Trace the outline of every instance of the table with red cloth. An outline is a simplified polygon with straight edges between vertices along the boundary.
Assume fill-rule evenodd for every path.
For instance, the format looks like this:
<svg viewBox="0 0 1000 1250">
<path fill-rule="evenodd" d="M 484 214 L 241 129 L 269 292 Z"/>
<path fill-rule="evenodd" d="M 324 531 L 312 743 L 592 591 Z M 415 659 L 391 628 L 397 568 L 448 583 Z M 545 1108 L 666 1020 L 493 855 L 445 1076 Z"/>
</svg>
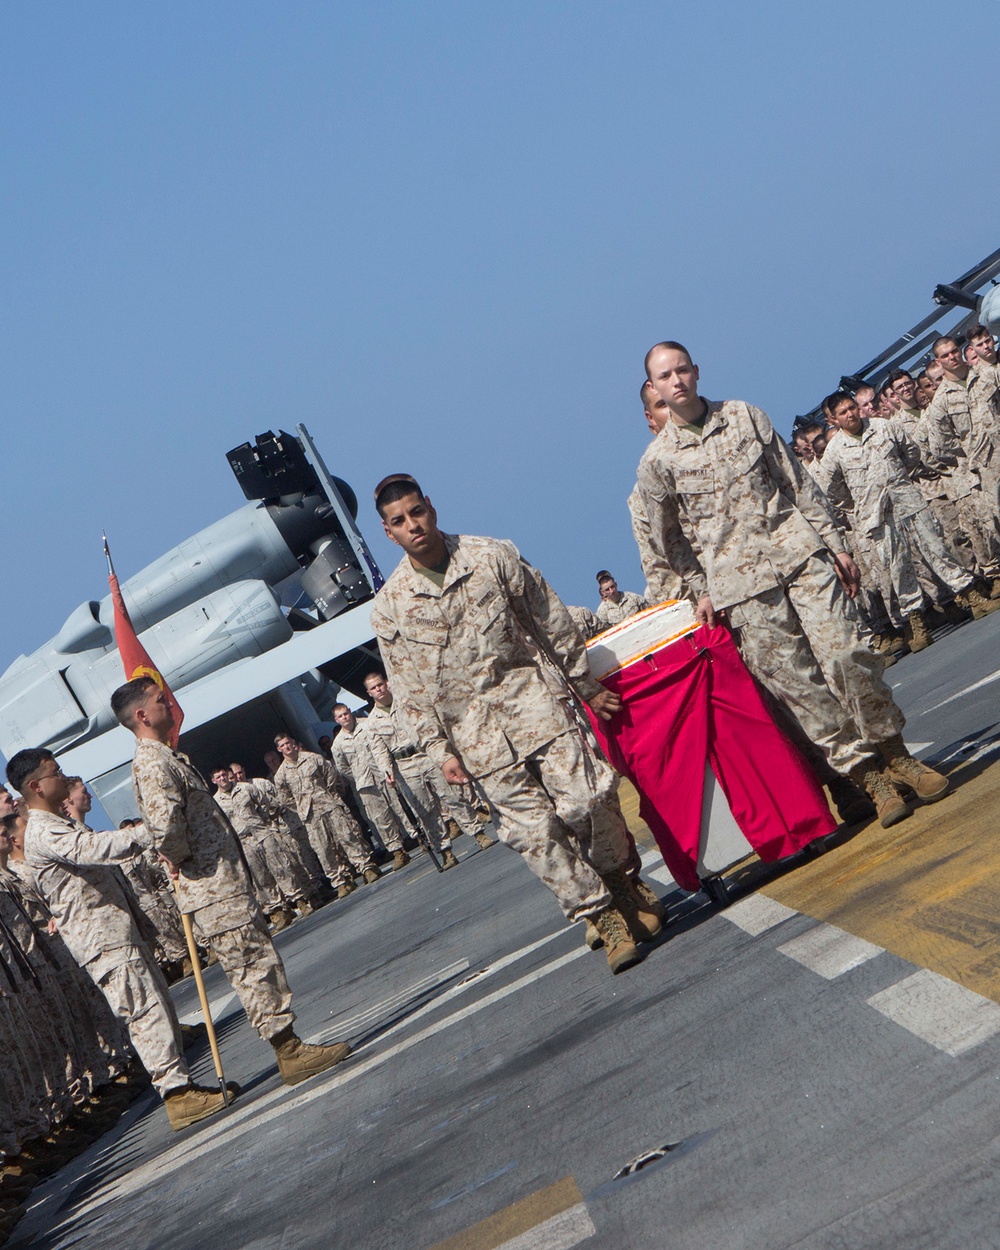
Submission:
<svg viewBox="0 0 1000 1250">
<path fill-rule="evenodd" d="M 603 686 L 621 695 L 623 707 L 608 723 L 590 715 L 596 735 L 612 765 L 631 780 L 639 795 L 639 813 L 653 834 L 675 882 L 687 891 L 699 890 L 698 867 L 707 761 L 725 796 L 737 825 L 762 860 L 773 861 L 793 854 L 837 827 L 821 787 L 799 753 L 776 726 L 726 627 L 704 625 L 601 679 Z"/>
</svg>

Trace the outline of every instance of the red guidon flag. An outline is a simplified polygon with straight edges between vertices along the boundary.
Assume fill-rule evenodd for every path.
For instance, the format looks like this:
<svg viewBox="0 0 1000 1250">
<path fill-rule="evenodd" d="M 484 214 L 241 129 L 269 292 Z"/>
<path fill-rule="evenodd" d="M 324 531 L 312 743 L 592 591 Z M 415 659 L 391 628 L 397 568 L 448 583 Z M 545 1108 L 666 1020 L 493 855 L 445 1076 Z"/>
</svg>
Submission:
<svg viewBox="0 0 1000 1250">
<path fill-rule="evenodd" d="M 104 550 L 108 560 L 110 586 L 114 612 L 114 628 L 117 644 L 127 680 L 142 677 L 151 677 L 166 695 L 174 716 L 174 722 L 170 737 L 170 746 L 177 748 L 183 717 L 183 712 L 176 698 L 166 683 L 162 675 L 139 640 L 130 618 L 113 566 L 106 536 L 104 540 Z"/>
</svg>

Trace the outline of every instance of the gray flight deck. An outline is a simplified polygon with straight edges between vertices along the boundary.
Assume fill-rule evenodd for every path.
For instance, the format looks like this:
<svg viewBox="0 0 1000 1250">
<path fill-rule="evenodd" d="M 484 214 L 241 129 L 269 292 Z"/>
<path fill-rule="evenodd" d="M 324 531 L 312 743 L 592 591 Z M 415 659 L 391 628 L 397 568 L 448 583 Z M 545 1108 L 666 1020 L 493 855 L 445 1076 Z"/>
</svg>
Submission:
<svg viewBox="0 0 1000 1250">
<path fill-rule="evenodd" d="M 50 1248 L 264 1250 L 340 1247 L 426 1250 L 447 1239 L 449 1250 L 682 1247 L 686 1250 L 969 1250 L 1000 1246 L 996 1174 L 1000 1159 L 1000 1006 L 937 977 L 925 994 L 899 995 L 935 976 L 902 958 L 755 893 L 722 913 L 700 896 L 672 895 L 676 919 L 638 968 L 612 978 L 602 953 L 584 949 L 581 929 L 564 927 L 551 897 L 505 847 L 482 852 L 466 837 L 457 842 L 461 868 L 439 876 L 424 857 L 278 935 L 304 1037 L 351 1039 L 357 1053 L 341 1067 L 293 1090 L 280 1086 L 270 1050 L 254 1036 L 218 968 L 207 971 L 227 1074 L 245 1087 L 232 1111 L 175 1136 L 154 1096 L 144 1094 L 113 1132 L 43 1186 L 9 1244 Z M 987 766 L 1000 745 L 1000 613 L 948 635 L 926 653 L 904 659 L 886 674 L 909 716 L 907 738 L 924 756 Z M 660 1157 L 630 1176 L 613 1179 L 637 1155 L 668 1146 Z M 196 1018 L 192 983 L 175 991 L 181 1017 Z M 213 1079 L 204 1043 L 193 1050 L 200 1079 Z"/>
</svg>

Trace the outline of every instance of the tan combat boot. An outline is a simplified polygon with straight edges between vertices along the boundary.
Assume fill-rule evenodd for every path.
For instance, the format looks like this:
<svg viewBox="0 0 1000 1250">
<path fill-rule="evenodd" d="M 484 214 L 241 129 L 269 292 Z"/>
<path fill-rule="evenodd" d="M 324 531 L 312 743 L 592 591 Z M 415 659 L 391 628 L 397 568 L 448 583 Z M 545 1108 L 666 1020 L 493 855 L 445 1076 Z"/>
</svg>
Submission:
<svg viewBox="0 0 1000 1250">
<path fill-rule="evenodd" d="M 377 868 L 366 868 L 363 873 L 363 884 L 372 884 L 377 882 L 381 879 L 381 875 Z"/>
<path fill-rule="evenodd" d="M 316 908 L 308 898 L 298 899 L 295 905 L 301 917 L 305 917 L 314 914 Z"/>
<path fill-rule="evenodd" d="M 873 760 L 857 766 L 851 770 L 851 780 L 861 787 L 867 792 L 875 806 L 877 816 L 883 828 L 888 828 L 912 815 L 912 810 L 895 789 L 888 775 L 877 768 Z"/>
<path fill-rule="evenodd" d="M 661 931 L 663 926 L 661 914 L 649 908 L 639 894 L 632 880 L 623 867 L 601 874 L 609 890 L 616 908 L 626 921 L 629 931 L 637 941 L 648 941 L 654 939 Z"/>
<path fill-rule="evenodd" d="M 901 736 L 896 736 L 878 745 L 887 765 L 887 774 L 895 784 L 911 791 L 924 803 L 936 802 L 946 796 L 950 789 L 949 779 L 913 757 L 906 747 Z"/>
<path fill-rule="evenodd" d="M 973 585 L 960 595 L 956 597 L 956 601 L 970 610 L 974 619 L 978 620 L 1000 609 L 1000 598 L 993 598 L 991 593 L 990 599 L 986 597 Z"/>
<path fill-rule="evenodd" d="M 485 832 L 479 831 L 474 834 L 474 838 L 478 845 L 484 850 L 489 849 L 498 844 L 495 840 L 490 838 Z"/>
<path fill-rule="evenodd" d="M 946 623 L 954 625 L 960 625 L 966 623 L 969 618 L 969 610 L 964 608 L 956 600 L 952 600 L 941 606 L 940 611 Z"/>
<path fill-rule="evenodd" d="M 933 643 L 923 612 L 913 612 L 908 614 L 906 625 L 906 638 L 910 651 L 915 653 L 924 650 Z"/>
<path fill-rule="evenodd" d="M 352 1053 L 348 1043 L 341 1042 L 330 1045 L 314 1045 L 306 1043 L 296 1036 L 292 1028 L 288 1027 L 269 1041 L 275 1051 L 282 1082 L 287 1085 L 295 1085 L 334 1066 L 348 1057 Z"/>
<path fill-rule="evenodd" d="M 458 866 L 459 862 L 452 849 L 450 848 L 443 851 L 441 858 L 442 869 L 449 869 Z"/>
<path fill-rule="evenodd" d="M 639 897 L 643 909 L 658 916 L 664 925 L 667 920 L 667 909 L 666 905 L 636 871 L 628 874 L 633 889 Z"/>
<path fill-rule="evenodd" d="M 283 907 L 269 914 L 268 919 L 272 928 L 275 933 L 279 932 L 291 925 L 294 919 L 294 915 L 287 907 Z"/>
<path fill-rule="evenodd" d="M 611 906 L 592 917 L 592 922 L 602 939 L 609 966 L 613 974 L 626 970 L 641 961 L 643 957 L 632 938 L 624 917 L 615 907 Z"/>
<path fill-rule="evenodd" d="M 875 808 L 866 792 L 860 788 L 849 778 L 837 775 L 827 782 L 831 798 L 836 806 L 841 823 L 851 825 L 871 819 L 876 813 Z"/>
<path fill-rule="evenodd" d="M 347 878 L 337 888 L 336 898 L 340 899 L 348 897 L 356 888 L 353 879 Z"/>
<path fill-rule="evenodd" d="M 989 590 L 988 598 L 992 600 L 1000 600 L 1000 575 L 999 577 L 994 578 L 988 588 Z"/>
<path fill-rule="evenodd" d="M 588 948 L 592 950 L 597 950 L 603 947 L 604 943 L 602 936 L 590 918 L 585 918 L 585 943 Z"/>
<path fill-rule="evenodd" d="M 171 1128 L 178 1131 L 225 1109 L 226 1103 L 221 1090 L 192 1084 L 181 1089 L 168 1092 L 163 1098 Z M 229 1086 L 230 1103 L 235 1094 Z"/>
<path fill-rule="evenodd" d="M 401 848 L 393 853 L 393 870 L 398 870 L 404 867 L 411 862 L 410 857 L 406 851 Z"/>
</svg>

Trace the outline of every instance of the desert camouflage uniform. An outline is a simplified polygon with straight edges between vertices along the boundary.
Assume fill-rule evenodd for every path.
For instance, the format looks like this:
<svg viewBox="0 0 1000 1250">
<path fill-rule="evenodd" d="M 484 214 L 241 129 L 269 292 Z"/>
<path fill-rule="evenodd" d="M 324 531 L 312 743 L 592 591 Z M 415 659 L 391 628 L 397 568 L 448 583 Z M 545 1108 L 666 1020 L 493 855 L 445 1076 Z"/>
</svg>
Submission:
<svg viewBox="0 0 1000 1250">
<path fill-rule="evenodd" d="M 210 793 L 207 784 L 185 755 L 154 739 L 137 739 L 132 774 L 141 817 L 157 851 L 178 869 L 178 901 L 181 912 L 189 915 L 200 943 L 216 954 L 228 980 L 237 992 L 251 1025 L 266 1040 L 292 1026 L 291 995 L 282 963 L 270 937 L 266 921 L 257 905 L 231 824 Z"/>
<path fill-rule="evenodd" d="M 975 557 L 978 573 L 992 580 L 1000 576 L 1000 408 L 998 367 L 979 362 L 961 382 L 943 378 L 924 414 L 931 467 L 940 471 L 945 488 L 957 507 L 962 527 L 969 538 Z"/>
<path fill-rule="evenodd" d="M 364 721 L 356 721 L 353 733 L 342 725 L 332 743 L 333 763 L 352 786 L 359 804 L 376 831 L 385 849 L 394 853 L 403 849 L 402 838 L 404 831 L 384 796 L 382 778 L 372 757 Z"/>
<path fill-rule="evenodd" d="M 137 850 L 134 856 L 122 862 L 121 868 L 140 908 L 156 930 L 153 947 L 158 962 L 181 962 L 189 955 L 173 888 L 163 867 L 152 850 L 147 847 Z"/>
<path fill-rule="evenodd" d="M 283 905 L 280 889 L 268 861 L 263 842 L 253 825 L 248 826 L 244 819 L 244 804 L 236 799 L 235 788 L 229 793 L 217 789 L 212 796 L 230 821 L 242 847 L 246 867 L 248 871 L 255 896 L 261 908 L 268 914 L 281 909 Z"/>
<path fill-rule="evenodd" d="M 92 979 L 73 958 L 60 933 L 49 934 L 47 930 L 52 914 L 35 884 L 34 872 L 24 860 L 10 858 L 6 871 L 15 883 L 21 903 L 38 930 L 45 934 L 48 948 L 54 956 L 57 978 L 68 1004 L 86 1083 L 85 1093 L 89 1094 L 126 1069 L 131 1058 L 127 1032 Z"/>
<path fill-rule="evenodd" d="M 919 447 L 895 419 L 864 420 L 861 434 L 855 438 L 840 429 L 830 438 L 816 480 L 831 499 L 850 498 L 856 529 L 870 538 L 891 580 L 900 611 L 906 616 L 923 610 L 924 597 L 917 561 L 931 571 L 934 581 L 926 588 L 933 603 L 945 604 L 972 584 L 972 575 L 951 559 L 935 516 L 910 475 L 922 465 Z"/>
<path fill-rule="evenodd" d="M 445 824 L 445 806 L 452 798 L 443 791 L 452 789 L 440 771 L 417 745 L 393 703 L 388 707 L 373 706 L 367 717 L 367 730 L 370 734 L 369 749 L 376 768 L 382 776 L 392 776 L 391 790 L 401 795 L 436 851 L 451 850 L 451 837 Z M 465 819 L 473 824 L 466 834 L 480 827 L 475 824 L 475 813 L 460 795 L 455 797 Z"/>
<path fill-rule="evenodd" d="M 296 861 L 308 881 L 308 897 L 322 889 L 324 880 L 323 869 L 309 840 L 308 830 L 293 807 L 283 804 L 272 778 L 255 777 L 251 780 L 259 795 L 262 807 L 276 823 L 276 833 L 287 859 Z M 300 874 L 297 867 L 294 872 L 297 879 Z"/>
<path fill-rule="evenodd" d="M 88 1092 L 81 1052 L 76 1040 L 76 1028 L 82 1022 L 74 1021 L 57 975 L 56 961 L 44 935 L 40 933 L 21 902 L 16 878 L 0 868 L 0 929 L 19 949 L 26 961 L 29 978 L 24 985 L 22 1005 L 34 1031 L 41 1061 L 40 1075 L 45 1091 L 47 1111 L 53 1123 L 60 1122 L 72 1113 L 74 1103 L 82 1101 Z"/>
<path fill-rule="evenodd" d="M 186 1086 L 190 1080 L 183 1054 L 178 1023 L 164 978 L 147 949 L 139 916 L 133 913 L 125 887 L 112 867 L 136 852 L 135 830 L 94 833 L 78 822 L 36 810 L 29 811 L 24 838 L 24 857 L 72 955 L 93 979 L 116 1014 L 126 1022 L 132 1044 L 160 1095 Z"/>
<path fill-rule="evenodd" d="M 880 674 L 884 663 L 861 642 L 856 613 L 837 579 L 832 555 L 844 551 L 844 542 L 821 491 L 785 446 L 762 411 L 741 401 L 709 402 L 702 432 L 669 422 L 647 450 L 639 464 L 638 483 L 650 521 L 650 539 L 654 552 L 682 577 L 697 599 L 709 595 L 716 610 L 725 610 L 747 666 L 791 714 L 809 740 L 820 746 L 839 773 L 872 761 L 876 744 L 900 733 L 904 720 Z"/>
<path fill-rule="evenodd" d="M 639 551 L 640 560 L 647 583 L 643 598 L 647 604 L 658 604 L 671 600 L 678 600 L 685 597 L 686 591 L 681 579 L 654 551 L 650 542 L 650 530 L 648 517 L 639 489 L 634 487 L 626 502 L 630 513 L 633 534 Z"/>
<path fill-rule="evenodd" d="M 250 781 L 237 783 L 234 792 L 238 790 L 242 800 L 248 789 L 260 837 L 263 841 L 268 862 L 283 896 L 292 902 L 297 902 L 310 898 L 319 887 L 322 875 L 318 861 L 308 842 L 308 834 L 296 816 L 287 812 L 278 801 L 276 788 L 271 781 L 255 778 Z M 290 816 L 302 833 L 301 839 L 292 834 Z M 246 819 L 251 819 L 251 808 L 246 811 Z M 303 842 L 309 857 L 303 855 Z"/>
<path fill-rule="evenodd" d="M 567 611 L 585 639 L 589 639 L 600 632 L 601 628 L 593 611 L 587 607 L 574 605 L 566 605 Z"/>
<path fill-rule="evenodd" d="M 962 527 L 959 510 L 955 502 L 950 498 L 940 470 L 932 466 L 928 438 L 928 430 L 923 411 L 918 409 L 901 409 L 894 418 L 904 429 L 920 450 L 921 462 L 910 475 L 939 522 L 947 549 L 956 563 L 972 572 L 977 565 L 970 540 Z"/>
<path fill-rule="evenodd" d="M 376 597 L 371 619 L 393 687 L 394 704 L 412 723 L 413 736 L 438 768 L 455 755 L 478 783 L 499 817 L 499 837 L 523 855 L 530 869 L 552 890 L 569 920 L 594 915 L 612 904 L 600 874 L 626 866 L 630 852 L 624 820 L 614 798 L 616 775 L 596 751 L 568 684 L 563 699 L 556 697 L 541 676 L 535 659 L 539 651 L 551 657 L 581 698 L 594 698 L 602 689 L 589 673 L 584 640 L 557 596 L 510 542 L 478 537 L 444 535 L 450 558 L 441 588 L 402 561 Z"/>
<path fill-rule="evenodd" d="M 295 809 L 308 830 L 310 841 L 326 875 L 333 885 L 343 885 L 367 870 L 376 868 L 371 848 L 340 794 L 344 781 L 331 763 L 316 753 L 302 750 L 295 762 L 285 758 L 275 774 L 275 786 L 281 802 Z"/>
<path fill-rule="evenodd" d="M 596 611 L 596 618 L 601 629 L 603 630 L 620 623 L 644 609 L 649 605 L 643 597 L 633 592 L 625 591 L 620 593 L 622 597 L 618 603 L 614 603 L 606 599 L 602 599 Z"/>
</svg>

